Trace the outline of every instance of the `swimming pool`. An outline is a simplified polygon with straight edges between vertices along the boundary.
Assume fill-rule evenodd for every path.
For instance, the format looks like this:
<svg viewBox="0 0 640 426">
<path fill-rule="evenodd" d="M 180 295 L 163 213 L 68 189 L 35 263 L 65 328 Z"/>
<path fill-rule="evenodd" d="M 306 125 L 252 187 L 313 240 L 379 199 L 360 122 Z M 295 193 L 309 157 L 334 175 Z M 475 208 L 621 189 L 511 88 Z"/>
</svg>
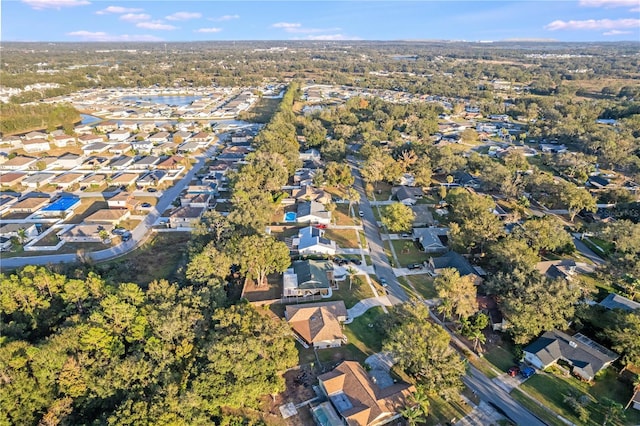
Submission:
<svg viewBox="0 0 640 426">
<path fill-rule="evenodd" d="M 287 222 L 295 222 L 297 218 L 297 213 L 295 212 L 286 212 L 284 216 L 284 221 Z"/>
<path fill-rule="evenodd" d="M 344 424 L 337 415 L 335 411 L 331 406 L 329 402 L 324 402 L 311 409 L 316 425 L 321 426 L 341 426 Z"/>
</svg>

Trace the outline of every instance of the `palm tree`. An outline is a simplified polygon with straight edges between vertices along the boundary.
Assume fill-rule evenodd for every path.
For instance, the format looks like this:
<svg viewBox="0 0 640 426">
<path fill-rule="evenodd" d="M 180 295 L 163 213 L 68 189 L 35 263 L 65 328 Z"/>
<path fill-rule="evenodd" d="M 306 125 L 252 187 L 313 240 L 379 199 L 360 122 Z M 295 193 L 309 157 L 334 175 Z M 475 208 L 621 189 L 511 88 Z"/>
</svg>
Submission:
<svg viewBox="0 0 640 426">
<path fill-rule="evenodd" d="M 354 268 L 351 266 L 349 266 L 346 270 L 347 273 L 349 277 L 349 290 L 351 290 L 352 282 L 352 278 L 358 271 Z"/>
<path fill-rule="evenodd" d="M 615 424 L 619 422 L 625 418 L 624 410 L 623 406 L 615 401 L 608 398 L 603 398 L 601 404 L 605 409 L 605 417 L 602 426 L 609 424 Z"/>
<path fill-rule="evenodd" d="M 360 195 L 358 191 L 354 188 L 350 187 L 346 189 L 345 193 L 345 197 L 348 199 L 349 203 L 349 211 L 351 211 L 354 203 L 358 203 L 360 200 Z"/>
<path fill-rule="evenodd" d="M 445 319 L 451 317 L 453 312 L 453 304 L 451 300 L 447 298 L 448 299 L 442 299 L 440 304 L 437 308 L 437 311 L 443 315 Z"/>
<path fill-rule="evenodd" d="M 423 416 L 427 416 L 429 411 L 429 407 L 430 403 L 428 394 L 422 386 L 417 385 L 416 390 L 411 396 L 412 401 L 417 405 L 421 412 Z"/>
<path fill-rule="evenodd" d="M 401 415 L 407 420 L 408 425 L 414 426 L 420 423 L 424 423 L 426 420 L 420 408 L 416 407 L 407 407 L 401 411 Z"/>
<path fill-rule="evenodd" d="M 17 237 L 21 245 L 25 245 L 24 244 L 28 238 L 27 232 L 25 228 L 19 228 L 17 232 Z"/>
</svg>

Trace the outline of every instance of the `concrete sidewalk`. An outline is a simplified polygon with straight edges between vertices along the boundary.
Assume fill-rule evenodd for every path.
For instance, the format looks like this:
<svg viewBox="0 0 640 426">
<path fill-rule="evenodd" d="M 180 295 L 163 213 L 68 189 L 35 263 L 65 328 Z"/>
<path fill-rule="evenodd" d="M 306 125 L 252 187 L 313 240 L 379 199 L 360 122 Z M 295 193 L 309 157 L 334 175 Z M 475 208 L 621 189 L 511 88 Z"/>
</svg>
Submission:
<svg viewBox="0 0 640 426">
<path fill-rule="evenodd" d="M 371 308 L 378 306 L 392 306 L 392 304 L 386 295 L 365 299 L 364 299 L 359 302 L 351 308 L 347 309 L 348 319 L 344 324 L 349 324 L 356 318 L 362 315 Z"/>
</svg>

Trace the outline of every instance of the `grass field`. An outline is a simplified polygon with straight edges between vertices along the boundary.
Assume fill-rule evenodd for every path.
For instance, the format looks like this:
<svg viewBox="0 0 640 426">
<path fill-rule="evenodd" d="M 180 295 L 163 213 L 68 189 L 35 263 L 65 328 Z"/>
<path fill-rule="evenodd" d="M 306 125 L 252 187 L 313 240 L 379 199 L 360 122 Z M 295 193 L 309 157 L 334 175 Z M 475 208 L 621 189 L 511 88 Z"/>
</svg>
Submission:
<svg viewBox="0 0 640 426">
<path fill-rule="evenodd" d="M 515 364 L 513 353 L 506 349 L 500 346 L 496 346 L 489 351 L 484 354 L 484 358 L 494 366 L 501 371 L 506 372 L 509 368 Z"/>
<path fill-rule="evenodd" d="M 421 263 L 428 259 L 428 255 L 424 252 L 418 249 L 412 241 L 408 240 L 391 240 L 391 244 L 393 244 L 394 249 L 398 258 L 401 267 L 405 267 L 410 264 L 415 263 Z"/>
<path fill-rule="evenodd" d="M 354 224 L 353 218 L 349 214 L 349 209 L 348 204 L 340 203 L 336 204 L 336 208 L 332 215 L 332 222 L 337 225 L 353 226 Z"/>
<path fill-rule="evenodd" d="M 327 229 L 324 234 L 325 238 L 335 241 L 338 246 L 342 248 L 358 248 L 358 238 L 355 229 Z"/>
<path fill-rule="evenodd" d="M 427 274 L 421 274 L 419 275 L 410 275 L 403 277 L 412 284 L 415 289 L 423 298 L 428 299 L 432 299 L 437 297 L 437 292 L 433 284 L 435 279 Z"/>
<path fill-rule="evenodd" d="M 354 319 L 352 323 L 346 325 L 344 329 L 346 335 L 349 343 L 352 343 L 365 354 L 369 355 L 382 351 L 382 336 L 379 329 L 374 325 L 378 317 L 385 315 L 381 307 L 375 307 L 370 309 L 361 316 Z"/>
<path fill-rule="evenodd" d="M 242 120 L 258 123 L 268 123 L 280 104 L 282 98 L 271 99 L 273 98 L 260 98 L 254 105 L 251 109 L 242 114 Z"/>
</svg>

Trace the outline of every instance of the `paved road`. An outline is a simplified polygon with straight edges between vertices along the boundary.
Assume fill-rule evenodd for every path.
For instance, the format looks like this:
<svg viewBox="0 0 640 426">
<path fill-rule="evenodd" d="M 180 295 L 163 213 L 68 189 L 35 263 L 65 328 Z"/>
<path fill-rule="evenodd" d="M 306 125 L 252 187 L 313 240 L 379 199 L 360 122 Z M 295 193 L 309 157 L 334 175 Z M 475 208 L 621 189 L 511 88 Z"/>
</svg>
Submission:
<svg viewBox="0 0 640 426">
<path fill-rule="evenodd" d="M 160 216 L 171 204 L 184 188 L 190 183 L 196 172 L 202 168 L 206 160 L 206 155 L 213 154 L 213 148 L 210 148 L 205 155 L 200 158 L 181 180 L 172 187 L 162 193 L 162 196 L 158 199 L 158 203 L 132 232 L 132 238 L 128 241 L 101 251 L 93 252 L 89 254 L 92 260 L 97 261 L 102 261 L 111 259 L 125 254 L 133 250 L 143 242 L 144 242 L 150 231 L 152 226 Z M 43 265 L 55 263 L 68 263 L 77 262 L 78 258 L 76 254 L 71 253 L 69 254 L 47 255 L 39 256 L 23 257 L 3 258 L 1 264 L 2 269 L 11 269 L 29 265 Z"/>
<path fill-rule="evenodd" d="M 373 211 L 364 190 L 364 183 L 358 168 L 352 164 L 352 173 L 355 179 L 354 186 L 360 195 L 360 203 L 359 208 L 364 214 L 362 218 L 364 228 L 365 236 L 369 246 L 370 256 L 373 263 L 375 274 L 380 278 L 384 278 L 387 283 L 388 296 L 391 303 L 396 304 L 410 300 L 404 289 L 399 284 L 392 269 L 388 258 L 384 251 L 384 247 Z"/>
<path fill-rule="evenodd" d="M 581 254 L 589 259 L 597 265 L 601 265 L 606 262 L 587 246 L 578 238 L 574 237 L 573 240 L 576 248 Z"/>
<path fill-rule="evenodd" d="M 529 426 L 545 426 L 546 424 L 540 420 L 530 412 L 523 407 L 506 392 L 474 367 L 469 364 L 469 371 L 467 375 L 463 377 L 463 382 L 483 400 L 489 402 L 503 411 L 505 415 L 518 425 Z"/>
</svg>

